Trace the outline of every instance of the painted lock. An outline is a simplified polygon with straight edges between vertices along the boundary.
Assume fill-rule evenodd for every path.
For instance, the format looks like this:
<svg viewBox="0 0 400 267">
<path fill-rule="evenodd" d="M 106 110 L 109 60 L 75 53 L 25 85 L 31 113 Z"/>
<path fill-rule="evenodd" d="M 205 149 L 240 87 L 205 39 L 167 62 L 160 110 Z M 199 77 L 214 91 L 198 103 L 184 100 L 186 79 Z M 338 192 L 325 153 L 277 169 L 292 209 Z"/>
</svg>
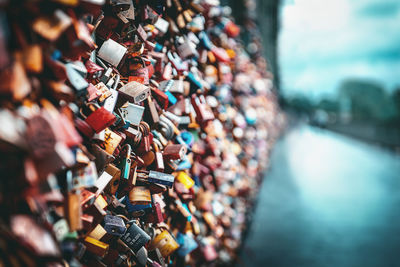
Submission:
<svg viewBox="0 0 400 267">
<path fill-rule="evenodd" d="M 180 171 L 177 176 L 177 180 L 181 183 L 188 189 L 189 189 L 194 186 L 195 182 L 194 181 L 186 172 Z"/>
<path fill-rule="evenodd" d="M 85 120 L 86 123 L 97 133 L 99 133 L 106 128 L 110 126 L 114 123 L 116 119 L 115 115 L 114 115 L 108 111 L 103 107 L 99 107 L 101 108 L 97 109 L 88 116 Z"/>
<path fill-rule="evenodd" d="M 170 255 L 176 250 L 180 247 L 179 246 L 175 239 L 170 233 L 169 231 L 165 230 L 164 230 L 154 238 L 153 242 L 153 246 L 159 249 L 163 257 L 166 257 Z"/>
</svg>

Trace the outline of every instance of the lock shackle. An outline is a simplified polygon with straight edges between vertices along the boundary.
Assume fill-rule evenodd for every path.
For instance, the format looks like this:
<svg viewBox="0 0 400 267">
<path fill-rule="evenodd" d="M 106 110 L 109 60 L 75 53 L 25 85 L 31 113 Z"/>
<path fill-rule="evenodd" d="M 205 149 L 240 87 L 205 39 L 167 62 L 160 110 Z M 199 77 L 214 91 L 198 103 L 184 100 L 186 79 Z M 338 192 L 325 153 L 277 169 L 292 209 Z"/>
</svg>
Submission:
<svg viewBox="0 0 400 267">
<path fill-rule="evenodd" d="M 150 133 L 150 126 L 145 121 L 141 121 L 139 126 L 139 130 L 142 132 L 142 136 L 148 136 Z"/>
<path fill-rule="evenodd" d="M 159 140 L 158 137 L 153 137 L 153 146 L 155 145 L 158 147 L 156 148 L 155 149 L 156 152 L 160 152 L 163 147 L 164 147 Z"/>
<path fill-rule="evenodd" d="M 122 146 L 121 149 L 121 153 L 125 151 L 126 149 L 126 158 L 130 158 L 132 153 L 132 149 L 130 144 L 126 144 Z"/>
<path fill-rule="evenodd" d="M 154 149 L 155 152 L 160 152 L 159 146 L 155 141 L 154 143 L 154 139 L 153 137 L 153 141 L 152 145 Z"/>
<path fill-rule="evenodd" d="M 93 112 L 101 107 L 98 106 L 100 105 L 90 102 L 88 103 L 87 103 L 79 109 L 79 114 L 85 119 L 89 116 L 85 114 L 83 110 L 84 108 L 88 108 L 89 109 Z"/>
<path fill-rule="evenodd" d="M 166 139 L 171 140 L 173 137 L 175 133 L 174 128 L 176 128 L 172 121 L 167 118 L 164 114 L 161 114 L 160 117 L 159 125 L 160 127 L 160 131 L 162 132 Z"/>
</svg>

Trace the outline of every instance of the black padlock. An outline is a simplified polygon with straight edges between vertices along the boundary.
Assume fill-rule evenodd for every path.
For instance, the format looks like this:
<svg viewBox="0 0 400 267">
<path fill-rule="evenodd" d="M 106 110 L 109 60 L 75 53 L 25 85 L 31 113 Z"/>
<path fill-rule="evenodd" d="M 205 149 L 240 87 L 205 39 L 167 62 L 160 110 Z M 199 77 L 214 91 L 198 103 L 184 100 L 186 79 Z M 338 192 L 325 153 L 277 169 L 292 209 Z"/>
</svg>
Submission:
<svg viewBox="0 0 400 267">
<path fill-rule="evenodd" d="M 126 229 L 125 223 L 121 217 L 110 215 L 106 215 L 104 218 L 104 228 L 109 234 L 120 237 L 125 233 Z"/>
<path fill-rule="evenodd" d="M 134 223 L 132 223 L 125 233 L 121 238 L 122 241 L 135 253 L 148 242 L 149 242 L 151 238 L 150 237 L 146 232 L 137 225 Z"/>
</svg>

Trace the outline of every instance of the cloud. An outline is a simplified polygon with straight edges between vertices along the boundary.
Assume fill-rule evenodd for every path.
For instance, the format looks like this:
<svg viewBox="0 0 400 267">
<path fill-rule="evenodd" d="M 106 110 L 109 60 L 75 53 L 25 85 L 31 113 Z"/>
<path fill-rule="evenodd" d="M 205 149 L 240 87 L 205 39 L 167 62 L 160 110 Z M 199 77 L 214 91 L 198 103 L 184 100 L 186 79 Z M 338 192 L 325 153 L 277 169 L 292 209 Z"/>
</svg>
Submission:
<svg viewBox="0 0 400 267">
<path fill-rule="evenodd" d="M 330 94 L 334 93 L 338 83 L 342 80 L 349 77 L 370 78 L 372 77 L 380 82 L 386 87 L 391 89 L 400 82 L 399 64 L 400 60 L 400 1 L 396 0 L 338 0 L 334 1 L 306 0 L 296 0 L 283 6 L 282 10 L 281 33 L 279 39 L 279 52 L 282 80 L 282 88 L 287 95 L 293 92 L 308 92 L 315 97 L 326 93 Z"/>
</svg>

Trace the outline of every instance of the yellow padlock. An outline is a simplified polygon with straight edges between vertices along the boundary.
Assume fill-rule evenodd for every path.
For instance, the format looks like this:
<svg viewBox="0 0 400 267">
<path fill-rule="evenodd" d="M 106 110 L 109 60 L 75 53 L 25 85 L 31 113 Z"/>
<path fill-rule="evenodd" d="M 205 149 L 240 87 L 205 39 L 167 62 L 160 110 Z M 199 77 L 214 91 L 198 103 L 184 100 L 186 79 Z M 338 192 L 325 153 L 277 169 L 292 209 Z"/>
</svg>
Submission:
<svg viewBox="0 0 400 267">
<path fill-rule="evenodd" d="M 108 153 L 112 155 L 122 140 L 122 137 L 117 134 L 109 129 L 110 128 L 106 128 L 105 131 L 105 138 L 104 145 L 105 149 Z"/>
<path fill-rule="evenodd" d="M 165 230 L 155 237 L 153 241 L 153 245 L 154 247 L 159 249 L 163 257 L 166 257 L 172 254 L 173 252 L 179 248 L 179 245 L 170 233 L 166 230 Z"/>
<path fill-rule="evenodd" d="M 87 236 L 84 240 L 84 242 L 88 251 L 101 257 L 104 257 L 108 251 L 109 247 L 109 245 L 94 238 L 89 236 Z"/>
<path fill-rule="evenodd" d="M 188 189 L 189 189 L 194 186 L 195 182 L 194 181 L 186 172 L 180 171 L 177 176 L 177 180 L 181 183 Z"/>
</svg>

